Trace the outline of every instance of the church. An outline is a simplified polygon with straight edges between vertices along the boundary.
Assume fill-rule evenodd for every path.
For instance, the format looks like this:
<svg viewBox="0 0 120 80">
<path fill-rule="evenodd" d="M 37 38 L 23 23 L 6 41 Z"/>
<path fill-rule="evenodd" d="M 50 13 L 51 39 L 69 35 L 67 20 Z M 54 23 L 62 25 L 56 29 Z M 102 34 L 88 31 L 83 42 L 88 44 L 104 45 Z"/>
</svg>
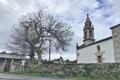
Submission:
<svg viewBox="0 0 120 80">
<path fill-rule="evenodd" d="M 87 19 L 86 17 L 85 25 L 83 31 L 84 36 L 83 37 L 83 44 L 79 46 L 77 42 L 76 48 L 77 62 L 78 64 L 83 63 L 89 64 L 92 63 L 120 63 L 120 24 L 117 25 L 110 28 L 112 33 L 112 36 L 106 38 L 98 41 L 95 41 L 94 32 L 94 28 L 92 23 L 90 19 L 88 13 L 87 15 Z"/>
</svg>

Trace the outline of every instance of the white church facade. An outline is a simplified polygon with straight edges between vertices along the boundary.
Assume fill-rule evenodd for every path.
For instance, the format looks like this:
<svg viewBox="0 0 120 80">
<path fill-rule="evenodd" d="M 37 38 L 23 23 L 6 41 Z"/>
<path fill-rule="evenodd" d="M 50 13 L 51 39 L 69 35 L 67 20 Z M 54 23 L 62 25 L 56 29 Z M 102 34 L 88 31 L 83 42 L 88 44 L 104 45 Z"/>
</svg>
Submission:
<svg viewBox="0 0 120 80">
<path fill-rule="evenodd" d="M 112 36 L 106 38 L 98 41 L 95 41 L 94 34 L 94 28 L 91 21 L 90 20 L 89 15 L 87 15 L 87 20 L 86 18 L 84 29 L 83 28 L 84 34 L 84 38 L 83 42 L 84 42 L 80 47 L 77 43 L 76 47 L 77 63 L 120 63 L 120 24 L 115 26 L 111 28 L 112 32 Z"/>
</svg>

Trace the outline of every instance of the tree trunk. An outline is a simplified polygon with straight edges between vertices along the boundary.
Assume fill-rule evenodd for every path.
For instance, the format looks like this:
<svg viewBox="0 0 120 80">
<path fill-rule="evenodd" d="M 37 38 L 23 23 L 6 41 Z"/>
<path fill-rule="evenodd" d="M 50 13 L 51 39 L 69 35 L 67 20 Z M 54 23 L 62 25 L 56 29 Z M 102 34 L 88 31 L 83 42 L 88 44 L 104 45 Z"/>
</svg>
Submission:
<svg viewBox="0 0 120 80">
<path fill-rule="evenodd" d="M 34 58 L 34 51 L 35 53 L 34 47 L 31 47 L 30 50 L 30 56 L 29 54 L 30 58 L 30 60 L 31 62 Z"/>
<path fill-rule="evenodd" d="M 38 64 L 42 64 L 42 56 L 41 58 L 42 51 L 41 51 L 37 53 L 38 55 Z"/>
</svg>

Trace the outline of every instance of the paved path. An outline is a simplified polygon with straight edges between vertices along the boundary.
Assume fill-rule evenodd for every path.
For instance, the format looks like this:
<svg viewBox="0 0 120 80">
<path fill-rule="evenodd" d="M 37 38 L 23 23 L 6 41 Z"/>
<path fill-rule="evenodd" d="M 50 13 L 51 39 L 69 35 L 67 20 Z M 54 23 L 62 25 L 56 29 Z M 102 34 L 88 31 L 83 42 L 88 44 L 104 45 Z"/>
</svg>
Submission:
<svg viewBox="0 0 120 80">
<path fill-rule="evenodd" d="M 70 80 L 68 79 L 52 78 L 42 77 L 36 77 L 26 76 L 16 75 L 10 74 L 6 74 L 0 73 L 0 80 Z"/>
</svg>

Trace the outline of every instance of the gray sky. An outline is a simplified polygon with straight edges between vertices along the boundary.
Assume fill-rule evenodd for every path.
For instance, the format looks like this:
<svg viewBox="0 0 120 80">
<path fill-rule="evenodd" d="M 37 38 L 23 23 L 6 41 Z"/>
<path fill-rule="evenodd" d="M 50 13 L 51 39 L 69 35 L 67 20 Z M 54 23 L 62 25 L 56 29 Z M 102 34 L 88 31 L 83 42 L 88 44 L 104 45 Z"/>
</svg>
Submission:
<svg viewBox="0 0 120 80">
<path fill-rule="evenodd" d="M 98 40 L 111 36 L 111 32 L 109 28 L 119 23 L 120 23 L 120 4 L 120 0 L 0 0 L 0 49 L 3 50 L 3 49 L 6 50 L 6 44 L 10 39 L 10 34 L 12 31 L 12 25 L 17 23 L 18 19 L 23 15 L 27 14 L 27 13 L 36 11 L 37 10 L 39 5 L 40 5 L 43 7 L 45 7 L 46 11 L 60 19 L 65 21 L 71 25 L 72 25 L 72 30 L 74 31 L 75 35 L 74 35 L 71 47 L 70 47 L 68 52 L 65 53 L 64 58 L 75 59 L 76 57 L 76 48 L 75 50 L 76 43 L 82 44 L 83 36 L 82 32 L 83 30 L 84 22 L 86 18 L 86 13 L 88 12 L 90 15 L 91 20 L 93 23 L 95 30 L 95 36 L 96 40 Z M 61 55 L 57 54 L 55 55 L 51 56 L 53 57 L 58 57 Z M 63 52 L 60 54 L 63 55 Z"/>
</svg>

